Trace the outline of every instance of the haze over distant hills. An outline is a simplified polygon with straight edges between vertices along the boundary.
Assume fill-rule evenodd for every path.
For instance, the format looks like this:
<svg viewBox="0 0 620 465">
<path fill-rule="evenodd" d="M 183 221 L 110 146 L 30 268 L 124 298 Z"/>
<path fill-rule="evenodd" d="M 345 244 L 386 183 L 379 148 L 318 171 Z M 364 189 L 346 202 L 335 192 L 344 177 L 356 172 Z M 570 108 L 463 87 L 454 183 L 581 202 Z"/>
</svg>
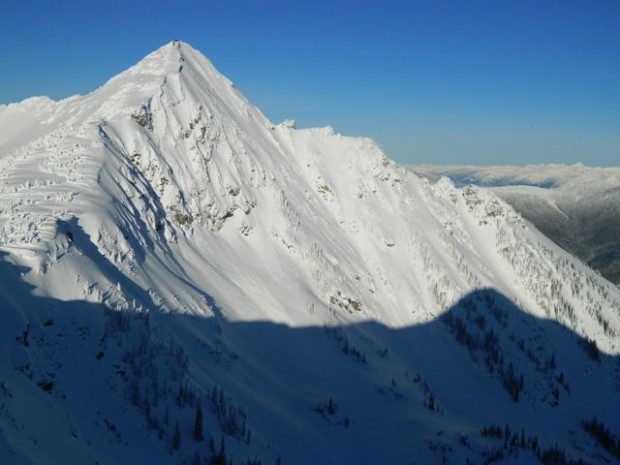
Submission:
<svg viewBox="0 0 620 465">
<path fill-rule="evenodd" d="M 0 109 L 0 464 L 229 464 L 491 463 L 594 464 L 617 461 L 620 447 L 620 290 L 540 233 L 491 191 L 471 186 L 460 188 L 445 178 L 434 184 L 389 160 L 372 140 L 338 135 L 330 128 L 296 129 L 293 121 L 273 124 L 199 53 L 189 45 L 174 40 L 90 94 L 57 101 L 39 96 Z"/>
<path fill-rule="evenodd" d="M 569 166 L 559 165 L 535 165 L 523 167 L 503 166 L 484 167 L 423 165 L 410 167 L 415 173 L 433 180 L 444 174 L 458 185 L 474 184 L 490 188 L 545 234 L 565 249 L 574 254 L 615 284 L 620 286 L 620 168 L 594 168 L 578 164 Z"/>
</svg>

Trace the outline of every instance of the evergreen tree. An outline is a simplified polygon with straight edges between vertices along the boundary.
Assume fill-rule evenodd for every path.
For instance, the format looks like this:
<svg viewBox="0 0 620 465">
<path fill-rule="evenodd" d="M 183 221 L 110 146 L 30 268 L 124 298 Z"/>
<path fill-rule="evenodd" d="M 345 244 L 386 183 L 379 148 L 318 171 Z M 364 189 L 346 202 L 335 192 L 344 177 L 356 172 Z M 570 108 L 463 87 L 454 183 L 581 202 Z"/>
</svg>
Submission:
<svg viewBox="0 0 620 465">
<path fill-rule="evenodd" d="M 171 445 L 174 450 L 176 450 L 180 449 L 181 438 L 180 437 L 180 429 L 178 421 L 175 424 Z"/>
<path fill-rule="evenodd" d="M 210 460 L 209 465 L 227 465 L 226 455 L 225 440 L 223 436 L 220 444 L 220 448 L 219 452 L 213 455 Z"/>
<path fill-rule="evenodd" d="M 202 410 L 200 405 L 197 405 L 195 415 L 193 435 L 196 442 L 200 442 L 204 440 L 203 429 L 203 415 Z"/>
</svg>

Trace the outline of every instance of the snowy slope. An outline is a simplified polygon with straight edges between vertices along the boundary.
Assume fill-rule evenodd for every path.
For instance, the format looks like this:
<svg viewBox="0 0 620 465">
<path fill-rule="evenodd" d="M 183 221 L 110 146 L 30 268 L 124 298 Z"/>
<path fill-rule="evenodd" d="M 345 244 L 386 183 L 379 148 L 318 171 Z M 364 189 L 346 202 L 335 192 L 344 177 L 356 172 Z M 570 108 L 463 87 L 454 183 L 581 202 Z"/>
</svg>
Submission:
<svg viewBox="0 0 620 465">
<path fill-rule="evenodd" d="M 503 453 L 503 464 L 563 453 L 592 462 L 614 459 L 581 426 L 594 416 L 618 434 L 620 291 L 530 227 L 511 208 L 489 192 L 471 187 L 460 189 L 447 180 L 432 184 L 390 161 L 371 140 L 341 136 L 329 128 L 295 130 L 293 122 L 274 125 L 200 54 L 185 43 L 171 42 L 90 94 L 56 102 L 41 97 L 0 108 L 0 220 L 2 340 L 0 363 L 0 456 L 6 463 L 216 463 L 224 454 L 235 463 L 436 463 L 480 463 L 493 454 Z M 496 423 L 522 435 L 517 444 L 481 429 Z M 562 451 L 547 451 L 556 443 Z"/>
<path fill-rule="evenodd" d="M 537 165 L 521 167 L 500 166 L 492 167 L 424 166 L 411 166 L 414 173 L 436 180 L 441 175 L 446 175 L 459 185 L 474 184 L 490 188 L 545 234 L 565 249 L 576 255 L 616 285 L 620 285 L 620 168 L 595 168 L 577 164 L 572 166 L 558 165 Z"/>
</svg>

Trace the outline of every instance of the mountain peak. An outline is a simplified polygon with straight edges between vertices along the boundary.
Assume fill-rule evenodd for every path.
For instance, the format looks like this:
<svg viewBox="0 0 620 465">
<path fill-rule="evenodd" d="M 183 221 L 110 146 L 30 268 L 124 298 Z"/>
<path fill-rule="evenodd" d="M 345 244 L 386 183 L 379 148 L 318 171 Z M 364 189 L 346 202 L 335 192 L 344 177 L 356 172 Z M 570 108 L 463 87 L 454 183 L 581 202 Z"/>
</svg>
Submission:
<svg viewBox="0 0 620 465">
<path fill-rule="evenodd" d="M 114 82 L 126 77 L 132 79 L 138 76 L 145 76 L 162 77 L 169 73 L 177 71 L 183 58 L 182 49 L 180 43 L 174 41 L 168 43 L 152 52 L 147 55 L 137 63 L 111 79 L 108 83 Z"/>
<path fill-rule="evenodd" d="M 186 43 L 177 40 L 173 40 L 149 54 L 137 63 L 109 80 L 106 84 L 93 93 L 90 97 L 101 110 L 95 112 L 97 117 L 104 120 L 111 119 L 132 114 L 155 96 L 163 97 L 164 92 L 170 102 L 175 102 L 173 106 L 183 100 L 193 106 L 200 105 L 205 100 L 210 101 L 217 100 L 231 92 L 232 83 L 218 72 L 211 62 L 202 54 Z M 239 100 L 240 95 L 235 91 L 238 97 L 233 100 Z M 241 96 L 241 101 L 247 103 Z"/>
<path fill-rule="evenodd" d="M 144 66 L 165 69 L 170 65 L 182 63 L 186 58 L 186 53 L 201 54 L 189 44 L 175 39 L 150 52 L 134 66 L 140 68 Z"/>
<path fill-rule="evenodd" d="M 148 74 L 158 76 L 164 76 L 167 74 L 181 72 L 186 65 L 199 68 L 208 68 L 212 73 L 222 77 L 207 57 L 187 43 L 175 39 L 169 42 L 145 56 L 142 60 L 119 75 L 120 76 L 127 74 L 133 76 L 143 74 Z"/>
</svg>

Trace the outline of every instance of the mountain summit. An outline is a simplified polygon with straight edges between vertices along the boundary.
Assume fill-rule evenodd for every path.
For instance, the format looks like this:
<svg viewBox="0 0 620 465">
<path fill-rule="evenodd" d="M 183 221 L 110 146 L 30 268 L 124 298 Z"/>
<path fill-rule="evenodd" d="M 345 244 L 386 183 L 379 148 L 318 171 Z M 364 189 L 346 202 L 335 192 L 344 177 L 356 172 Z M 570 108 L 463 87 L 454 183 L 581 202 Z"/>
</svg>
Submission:
<svg viewBox="0 0 620 465">
<path fill-rule="evenodd" d="M 457 188 L 445 178 L 434 185 L 391 162 L 371 139 L 344 137 L 329 128 L 295 129 L 292 123 L 273 124 L 199 53 L 188 45 L 175 40 L 90 94 L 55 102 L 41 97 L 0 108 L 0 276 L 0 336 L 0 460 L 9 463 L 334 463 L 492 463 L 597 463 L 614 460 L 620 445 L 619 377 L 620 291 L 548 240 L 492 193 L 473 187 Z"/>
</svg>

